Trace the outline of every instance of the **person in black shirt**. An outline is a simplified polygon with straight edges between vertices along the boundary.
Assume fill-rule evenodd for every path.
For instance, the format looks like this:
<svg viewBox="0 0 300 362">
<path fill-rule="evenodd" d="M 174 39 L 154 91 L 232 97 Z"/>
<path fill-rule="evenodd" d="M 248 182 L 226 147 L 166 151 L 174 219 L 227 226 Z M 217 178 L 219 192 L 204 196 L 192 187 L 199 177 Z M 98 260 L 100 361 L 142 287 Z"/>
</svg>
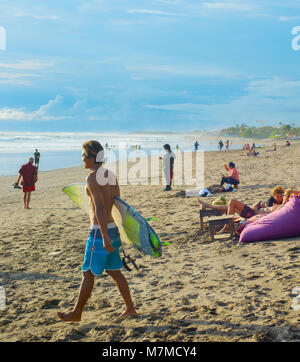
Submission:
<svg viewBox="0 0 300 362">
<path fill-rule="evenodd" d="M 39 165 L 40 153 L 38 151 L 38 149 L 36 149 L 34 155 L 34 159 L 35 167 L 39 168 L 38 167 Z"/>
<path fill-rule="evenodd" d="M 262 208 L 274 206 L 272 205 L 280 205 L 282 204 L 285 190 L 282 186 L 279 185 L 274 188 L 273 188 L 271 197 L 266 201 L 268 202 L 261 201 L 254 205 L 253 208 L 258 210 Z"/>
</svg>

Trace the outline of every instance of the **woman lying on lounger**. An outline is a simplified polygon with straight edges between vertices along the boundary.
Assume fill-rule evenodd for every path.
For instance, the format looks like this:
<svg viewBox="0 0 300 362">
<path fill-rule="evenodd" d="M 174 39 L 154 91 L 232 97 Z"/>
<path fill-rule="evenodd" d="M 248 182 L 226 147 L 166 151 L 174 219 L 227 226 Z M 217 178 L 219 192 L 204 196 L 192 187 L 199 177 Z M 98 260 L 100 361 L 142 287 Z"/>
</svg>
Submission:
<svg viewBox="0 0 300 362">
<path fill-rule="evenodd" d="M 271 207 L 260 208 L 259 210 L 252 208 L 246 204 L 236 199 L 230 199 L 228 205 L 214 205 L 203 202 L 199 196 L 197 200 L 202 209 L 213 209 L 218 210 L 222 214 L 235 215 L 233 214 L 238 213 L 242 218 L 247 219 L 248 219 L 255 215 L 260 214 L 266 214 L 271 212 L 277 209 L 277 208 L 282 205 L 274 205 Z"/>
<path fill-rule="evenodd" d="M 222 214 L 233 215 L 236 213 L 238 213 L 240 217 L 234 218 L 234 222 L 239 222 L 245 219 L 249 219 L 257 214 L 261 214 L 266 215 L 283 206 L 281 205 L 274 205 L 270 207 L 260 208 L 259 210 L 255 210 L 247 205 L 240 201 L 235 199 L 231 199 L 227 205 L 214 205 L 203 202 L 199 196 L 198 196 L 197 200 L 202 209 L 211 209 L 218 210 Z M 226 225 L 218 232 L 221 233 L 228 232 L 230 226 Z"/>
</svg>

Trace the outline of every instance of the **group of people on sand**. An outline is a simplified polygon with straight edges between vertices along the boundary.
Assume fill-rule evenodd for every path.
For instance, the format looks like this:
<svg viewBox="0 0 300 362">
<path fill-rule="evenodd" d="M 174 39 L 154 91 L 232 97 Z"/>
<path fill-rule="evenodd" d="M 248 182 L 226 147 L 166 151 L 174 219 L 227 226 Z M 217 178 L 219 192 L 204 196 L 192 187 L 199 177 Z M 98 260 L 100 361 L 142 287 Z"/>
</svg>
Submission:
<svg viewBox="0 0 300 362">
<path fill-rule="evenodd" d="M 239 224 L 244 222 L 256 215 L 260 214 L 261 216 L 266 215 L 284 206 L 289 199 L 293 195 L 300 195 L 300 191 L 289 189 L 285 189 L 279 185 L 274 187 L 271 193 L 271 197 L 266 201 L 260 201 L 250 206 L 236 199 L 230 199 L 227 205 L 215 205 L 207 203 L 202 201 L 200 197 L 196 198 L 198 203 L 202 209 L 211 209 L 218 210 L 221 214 L 225 214 L 232 215 L 236 214 L 240 215 L 234 218 L 235 223 L 239 226 Z M 219 233 L 227 232 L 229 228 L 227 224 Z"/>
<path fill-rule="evenodd" d="M 222 140 L 219 140 L 218 145 L 219 152 L 220 151 L 222 151 L 224 144 Z M 225 143 L 225 151 L 229 151 L 229 140 L 226 140 Z"/>
</svg>

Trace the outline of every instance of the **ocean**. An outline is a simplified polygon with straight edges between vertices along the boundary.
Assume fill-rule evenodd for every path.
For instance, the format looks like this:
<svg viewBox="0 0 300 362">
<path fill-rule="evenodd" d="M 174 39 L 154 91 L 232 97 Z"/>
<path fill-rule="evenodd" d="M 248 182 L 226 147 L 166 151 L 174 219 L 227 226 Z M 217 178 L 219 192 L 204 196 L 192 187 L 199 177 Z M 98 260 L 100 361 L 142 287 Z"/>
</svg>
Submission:
<svg viewBox="0 0 300 362">
<path fill-rule="evenodd" d="M 37 148 L 41 154 L 39 171 L 45 171 L 62 168 L 73 167 L 78 166 L 82 164 L 81 157 L 82 144 L 86 141 L 91 139 L 99 141 L 103 146 L 108 145 L 107 149 L 107 153 L 113 156 L 116 160 L 126 157 L 130 158 L 143 154 L 159 153 L 165 143 L 169 143 L 175 153 L 177 144 L 179 147 L 179 151 L 189 151 L 193 150 L 195 141 L 199 142 L 199 150 L 210 151 L 217 150 L 218 137 L 213 138 L 195 134 L 176 134 L 172 133 L 168 134 L 151 134 L 145 133 L 137 134 L 130 133 L 126 134 L 106 133 L 81 133 L 49 132 L 45 133 L 21 132 L 17 133 L 9 132 L 0 132 L 0 176 L 11 175 L 17 174 L 22 164 L 27 163 L 28 157 L 32 156 Z M 241 149 L 243 145 L 232 142 L 230 146 L 231 149 Z M 140 151 L 135 150 L 140 146 Z M 119 151 L 120 147 L 122 150 L 121 154 Z"/>
</svg>

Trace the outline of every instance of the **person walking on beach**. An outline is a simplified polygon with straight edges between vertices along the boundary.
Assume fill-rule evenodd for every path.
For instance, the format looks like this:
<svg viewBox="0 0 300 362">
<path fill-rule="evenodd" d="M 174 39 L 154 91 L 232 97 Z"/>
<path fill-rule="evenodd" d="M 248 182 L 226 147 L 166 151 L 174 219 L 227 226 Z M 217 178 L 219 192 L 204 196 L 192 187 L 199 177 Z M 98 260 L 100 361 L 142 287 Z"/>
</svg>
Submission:
<svg viewBox="0 0 300 362">
<path fill-rule="evenodd" d="M 194 144 L 195 153 L 198 149 L 199 147 L 199 144 L 197 140 Z"/>
<path fill-rule="evenodd" d="M 225 151 L 229 151 L 229 140 L 226 140 L 225 145 Z"/>
<path fill-rule="evenodd" d="M 163 147 L 165 151 L 165 153 L 163 157 L 159 158 L 163 160 L 163 171 L 165 176 L 166 184 L 166 188 L 162 191 L 171 191 L 171 184 L 173 179 L 174 171 L 174 161 L 176 157 L 174 153 L 171 150 L 171 148 L 169 144 L 165 144 Z"/>
<path fill-rule="evenodd" d="M 34 155 L 34 163 L 36 168 L 38 169 L 39 165 L 40 155 L 40 151 L 39 153 L 38 149 L 36 149 Z"/>
<path fill-rule="evenodd" d="M 135 317 L 137 314 L 131 296 L 127 280 L 120 270 L 123 264 L 119 254 L 119 250 L 121 243 L 119 231 L 112 217 L 111 213 L 115 196 L 120 196 L 120 192 L 116 176 L 109 170 L 102 167 L 104 156 L 103 146 L 98 142 L 93 140 L 83 143 L 82 160 L 85 168 L 91 170 L 86 179 L 86 190 L 89 200 L 89 208 L 91 228 L 86 245 L 84 260 L 82 268 L 83 273 L 83 277 L 78 297 L 75 305 L 72 311 L 68 312 L 57 312 L 58 317 L 63 321 L 79 322 L 84 308 L 92 292 L 94 284 L 94 276 L 102 274 L 104 270 L 111 276 L 125 303 L 125 310 L 122 314 L 122 316 L 130 315 Z"/>
<path fill-rule="evenodd" d="M 33 157 L 29 157 L 28 159 L 28 163 L 21 166 L 20 170 L 19 171 L 19 175 L 16 183 L 14 184 L 18 186 L 21 178 L 22 178 L 21 184 L 22 184 L 23 191 L 24 195 L 24 209 L 30 209 L 29 205 L 31 198 L 31 192 L 35 191 L 35 184 L 37 181 L 37 168 L 33 165 L 33 161 L 34 161 Z"/>
<path fill-rule="evenodd" d="M 221 152 L 222 149 L 224 144 L 223 143 L 221 139 L 218 144 L 219 146 L 218 147 Z"/>
</svg>

